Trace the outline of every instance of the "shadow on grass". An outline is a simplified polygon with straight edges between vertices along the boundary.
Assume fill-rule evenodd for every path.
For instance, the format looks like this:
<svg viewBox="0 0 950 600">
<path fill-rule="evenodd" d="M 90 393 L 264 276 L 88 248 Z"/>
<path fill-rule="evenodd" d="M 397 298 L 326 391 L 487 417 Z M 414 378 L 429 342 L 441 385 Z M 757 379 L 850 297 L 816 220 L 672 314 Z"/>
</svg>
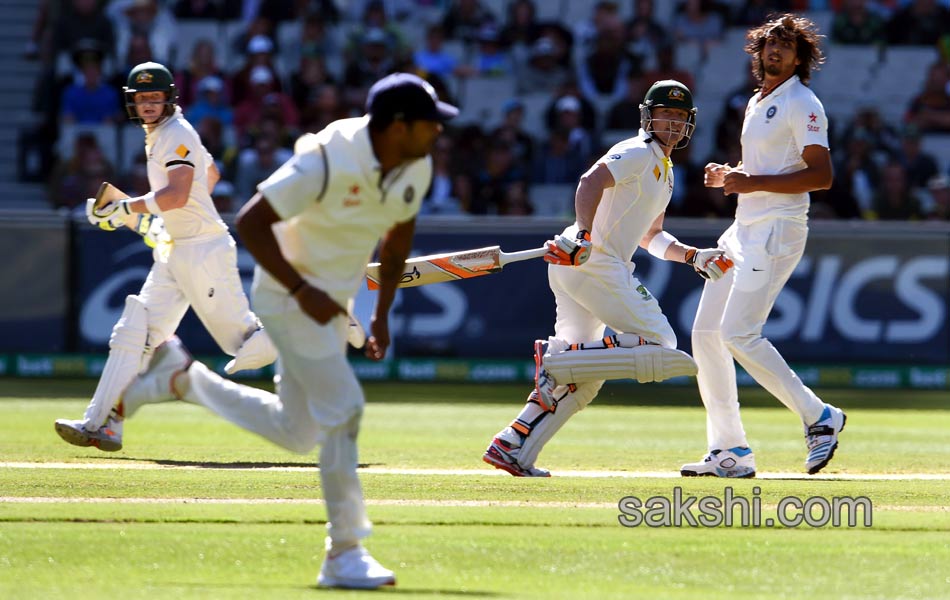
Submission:
<svg viewBox="0 0 950 600">
<path fill-rule="evenodd" d="M 161 459 L 146 457 L 122 456 L 115 456 L 111 455 L 105 456 L 97 455 L 89 458 L 96 460 L 142 462 L 153 463 L 161 466 L 218 469 L 272 469 L 276 468 L 293 469 L 312 469 L 319 466 L 318 462 L 310 461 L 300 462 L 236 461 L 228 462 Z M 357 468 L 381 467 L 386 465 L 382 463 L 360 463 Z"/>
<path fill-rule="evenodd" d="M 276 584 L 263 586 L 260 590 L 261 593 L 278 590 L 304 592 L 315 592 L 321 594 L 333 594 L 346 595 L 371 592 L 383 595 L 398 595 L 414 597 L 438 596 L 457 597 L 497 597 L 502 595 L 496 592 L 479 590 L 434 589 L 399 587 L 382 587 L 375 590 L 355 590 L 323 588 L 314 585 L 284 585 Z M 162 583 L 152 583 L 149 587 L 164 588 L 176 588 L 194 591 L 205 589 L 209 591 L 218 590 L 246 589 L 246 584 L 187 582 L 166 581 Z"/>
</svg>

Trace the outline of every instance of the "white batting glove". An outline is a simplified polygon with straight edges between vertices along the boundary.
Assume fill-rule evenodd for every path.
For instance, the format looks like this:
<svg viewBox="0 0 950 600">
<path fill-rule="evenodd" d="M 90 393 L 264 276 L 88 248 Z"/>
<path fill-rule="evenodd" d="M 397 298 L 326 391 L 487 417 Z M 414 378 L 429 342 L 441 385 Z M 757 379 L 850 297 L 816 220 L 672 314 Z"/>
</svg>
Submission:
<svg viewBox="0 0 950 600">
<path fill-rule="evenodd" d="M 691 249 L 687 251 L 686 260 L 686 264 L 692 266 L 697 273 L 703 278 L 715 281 L 721 278 L 733 265 L 733 261 L 726 256 L 722 251 L 717 248 L 708 248 L 706 249 Z"/>
<path fill-rule="evenodd" d="M 154 248 L 161 243 L 168 243 L 171 239 L 165 228 L 164 222 L 162 218 L 158 216 L 149 214 L 143 214 L 138 223 L 137 232 L 143 236 L 143 240 L 148 247 Z"/>
<path fill-rule="evenodd" d="M 557 235 L 546 243 L 549 252 L 543 257 L 545 261 L 552 264 L 570 266 L 578 266 L 585 263 L 590 257 L 592 246 L 590 240 L 590 233 L 584 229 L 577 232 L 577 237 L 573 240 L 563 236 Z"/>
<path fill-rule="evenodd" d="M 90 223 L 104 230 L 113 231 L 122 225 L 122 219 L 132 213 L 130 212 L 127 202 L 111 202 L 98 209 L 95 208 L 96 198 L 88 198 L 86 202 L 86 216 Z"/>
</svg>

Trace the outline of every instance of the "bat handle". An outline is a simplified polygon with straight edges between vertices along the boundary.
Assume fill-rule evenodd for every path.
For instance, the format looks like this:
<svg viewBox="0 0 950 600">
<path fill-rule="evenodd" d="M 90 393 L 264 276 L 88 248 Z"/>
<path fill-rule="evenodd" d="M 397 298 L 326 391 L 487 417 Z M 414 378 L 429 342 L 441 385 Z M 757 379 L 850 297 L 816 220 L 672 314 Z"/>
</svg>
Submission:
<svg viewBox="0 0 950 600">
<path fill-rule="evenodd" d="M 513 262 L 542 257 L 548 252 L 546 247 L 539 248 L 502 254 L 501 264 L 504 265 Z"/>
</svg>

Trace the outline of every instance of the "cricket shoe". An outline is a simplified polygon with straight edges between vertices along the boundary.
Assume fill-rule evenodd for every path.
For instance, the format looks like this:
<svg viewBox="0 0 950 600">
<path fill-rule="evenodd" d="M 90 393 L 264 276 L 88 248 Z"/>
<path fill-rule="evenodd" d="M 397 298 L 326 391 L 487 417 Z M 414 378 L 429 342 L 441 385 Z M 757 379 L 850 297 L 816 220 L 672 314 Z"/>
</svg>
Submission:
<svg viewBox="0 0 950 600">
<path fill-rule="evenodd" d="M 393 586 L 396 582 L 394 573 L 384 567 L 370 555 L 366 549 L 361 546 L 357 546 L 334 557 L 326 556 L 317 579 L 318 586 L 322 587 L 352 589 L 374 589 L 384 586 Z"/>
<path fill-rule="evenodd" d="M 193 362 L 192 357 L 176 335 L 155 349 L 147 370 L 136 377 L 124 391 L 119 402 L 119 412 L 129 418 L 143 405 L 180 399 L 186 391 L 185 387 L 188 383 L 187 371 Z"/>
<path fill-rule="evenodd" d="M 536 365 L 535 380 L 536 386 L 535 390 L 540 406 L 546 410 L 553 411 L 557 402 L 554 397 L 554 392 L 556 383 L 554 379 L 543 366 L 543 358 L 545 351 L 546 342 L 543 340 L 536 340 L 534 344 L 534 358 Z"/>
<path fill-rule="evenodd" d="M 106 423 L 96 431 L 90 431 L 85 428 L 83 420 L 56 419 L 54 426 L 57 433 L 63 440 L 75 446 L 86 447 L 92 446 L 107 452 L 114 452 L 122 449 L 122 432 L 111 414 Z"/>
<path fill-rule="evenodd" d="M 533 467 L 525 468 L 519 464 L 517 458 L 520 448 L 516 447 L 512 444 L 500 437 L 495 437 L 490 444 L 483 456 L 483 461 L 499 469 L 506 471 L 512 475 L 518 477 L 551 477 L 549 470 Z"/>
<path fill-rule="evenodd" d="M 822 470 L 830 461 L 834 455 L 837 446 L 838 435 L 844 429 L 846 422 L 846 414 L 841 410 L 827 403 L 818 421 L 812 425 L 805 427 L 805 436 L 808 453 L 805 463 L 808 474 L 815 474 Z"/>
<path fill-rule="evenodd" d="M 681 467 L 680 473 L 682 477 L 711 476 L 729 478 L 754 478 L 756 474 L 754 455 L 750 448 L 744 447 L 734 447 L 729 449 L 716 449 L 709 452 L 700 462 L 686 464 Z"/>
</svg>

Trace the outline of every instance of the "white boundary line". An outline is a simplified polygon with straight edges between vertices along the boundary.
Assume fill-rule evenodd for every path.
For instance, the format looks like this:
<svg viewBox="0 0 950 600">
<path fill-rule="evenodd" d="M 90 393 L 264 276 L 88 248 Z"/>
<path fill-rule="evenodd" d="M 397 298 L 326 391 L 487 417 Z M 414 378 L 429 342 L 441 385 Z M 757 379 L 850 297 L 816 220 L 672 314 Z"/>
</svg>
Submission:
<svg viewBox="0 0 950 600">
<path fill-rule="evenodd" d="M 290 467 L 286 466 L 264 467 L 243 467 L 180 465 L 166 465 L 150 462 L 105 461 L 92 463 L 72 462 L 0 462 L 0 469 L 56 469 L 79 470 L 189 470 L 212 471 L 319 473 L 317 466 Z M 836 480 L 859 481 L 896 481 L 917 480 L 950 481 L 950 473 L 823 473 L 815 475 L 808 475 L 802 472 L 785 472 L 765 473 L 759 472 L 756 478 L 771 480 Z M 359 469 L 359 473 L 392 475 L 423 476 L 439 475 L 448 476 L 509 476 L 505 472 L 495 469 L 422 469 L 367 467 Z M 619 471 L 599 470 L 565 471 L 554 470 L 553 475 L 557 477 L 642 479 L 647 478 L 680 479 L 679 473 L 672 471 Z"/>
</svg>

